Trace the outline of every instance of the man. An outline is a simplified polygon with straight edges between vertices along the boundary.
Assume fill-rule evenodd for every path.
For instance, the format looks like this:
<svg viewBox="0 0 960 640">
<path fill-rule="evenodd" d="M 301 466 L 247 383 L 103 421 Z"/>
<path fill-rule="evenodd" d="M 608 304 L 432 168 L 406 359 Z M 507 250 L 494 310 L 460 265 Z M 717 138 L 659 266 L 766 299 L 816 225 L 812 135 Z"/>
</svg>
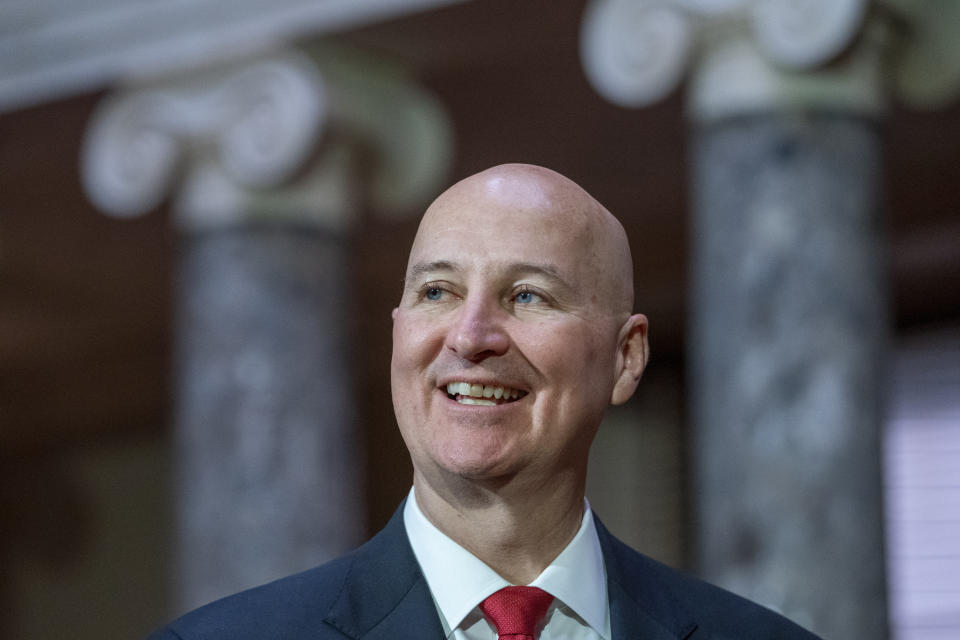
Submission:
<svg viewBox="0 0 960 640">
<path fill-rule="evenodd" d="M 399 306 L 393 311 L 392 393 L 397 420 L 414 465 L 413 491 L 384 530 L 360 549 L 318 568 L 227 598 L 183 617 L 155 635 L 159 639 L 418 638 L 472 640 L 504 638 L 651 640 L 707 639 L 800 640 L 815 637 L 776 614 L 641 556 L 612 537 L 593 515 L 584 497 L 588 450 L 607 405 L 626 402 L 632 396 L 648 359 L 647 318 L 633 313 L 632 261 L 624 229 L 610 213 L 573 182 L 550 170 L 528 165 L 502 165 L 465 179 L 441 195 L 426 211 L 413 243 Z"/>
</svg>

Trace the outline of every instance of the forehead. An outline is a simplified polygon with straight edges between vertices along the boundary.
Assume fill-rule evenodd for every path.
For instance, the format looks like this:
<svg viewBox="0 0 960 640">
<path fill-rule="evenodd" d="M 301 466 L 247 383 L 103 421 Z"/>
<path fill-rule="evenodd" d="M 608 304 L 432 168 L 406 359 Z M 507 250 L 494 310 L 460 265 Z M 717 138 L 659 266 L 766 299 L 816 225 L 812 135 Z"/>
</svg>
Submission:
<svg viewBox="0 0 960 640">
<path fill-rule="evenodd" d="M 494 178 L 476 184 L 458 185 L 439 198 L 427 211 L 421 223 L 410 255 L 410 267 L 427 262 L 442 260 L 468 265 L 477 262 L 506 265 L 523 263 L 550 265 L 570 278 L 590 264 L 596 241 L 595 223 L 591 219 L 596 214 L 586 209 L 590 202 L 577 202 L 569 194 L 541 182 Z"/>
</svg>

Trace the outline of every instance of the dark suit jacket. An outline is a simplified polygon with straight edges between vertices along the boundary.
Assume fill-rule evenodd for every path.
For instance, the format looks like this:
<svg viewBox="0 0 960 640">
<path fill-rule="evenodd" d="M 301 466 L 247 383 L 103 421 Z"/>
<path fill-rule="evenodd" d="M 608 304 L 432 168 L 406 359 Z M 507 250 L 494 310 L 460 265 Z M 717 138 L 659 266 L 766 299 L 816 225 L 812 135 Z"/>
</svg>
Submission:
<svg viewBox="0 0 960 640">
<path fill-rule="evenodd" d="M 443 632 L 430 592 L 406 536 L 401 507 L 382 531 L 359 549 L 321 566 L 214 602 L 190 613 L 153 634 L 148 640 L 341 640 L 347 638 L 369 640 L 443 640 Z M 816 640 L 813 635 L 775 613 L 714 586 L 682 574 L 631 549 L 612 536 L 597 519 L 596 523 L 608 578 L 608 590 L 613 640 Z"/>
</svg>

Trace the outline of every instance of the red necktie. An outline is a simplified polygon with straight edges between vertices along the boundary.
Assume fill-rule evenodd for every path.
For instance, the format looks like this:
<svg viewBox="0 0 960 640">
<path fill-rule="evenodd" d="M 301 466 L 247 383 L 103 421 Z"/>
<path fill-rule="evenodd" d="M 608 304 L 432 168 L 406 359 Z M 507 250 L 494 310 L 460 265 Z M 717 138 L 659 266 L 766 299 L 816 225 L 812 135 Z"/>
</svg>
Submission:
<svg viewBox="0 0 960 640">
<path fill-rule="evenodd" d="M 498 632 L 498 640 L 534 640 L 538 624 L 546 613 L 554 597 L 541 589 L 535 587 L 519 586 L 511 586 L 502 589 L 489 596 L 480 605 L 481 610 L 496 627 Z"/>
</svg>

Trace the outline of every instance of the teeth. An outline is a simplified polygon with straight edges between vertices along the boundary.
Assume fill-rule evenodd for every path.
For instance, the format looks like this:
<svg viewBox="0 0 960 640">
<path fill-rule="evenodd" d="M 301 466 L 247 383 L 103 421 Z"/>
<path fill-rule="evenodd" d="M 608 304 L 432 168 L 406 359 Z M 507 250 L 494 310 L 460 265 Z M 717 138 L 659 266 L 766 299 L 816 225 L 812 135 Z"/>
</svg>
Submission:
<svg viewBox="0 0 960 640">
<path fill-rule="evenodd" d="M 462 396 L 457 399 L 460 404 L 474 405 L 489 406 L 496 406 L 496 403 L 490 400 L 479 398 L 464 397 Z"/>
<path fill-rule="evenodd" d="M 466 382 L 451 382 L 447 384 L 447 393 L 451 395 L 459 396 L 458 400 L 466 404 L 472 404 L 491 405 L 496 404 L 488 399 L 504 399 L 509 400 L 518 399 L 521 393 L 519 390 L 502 386 L 473 384 Z"/>
</svg>

